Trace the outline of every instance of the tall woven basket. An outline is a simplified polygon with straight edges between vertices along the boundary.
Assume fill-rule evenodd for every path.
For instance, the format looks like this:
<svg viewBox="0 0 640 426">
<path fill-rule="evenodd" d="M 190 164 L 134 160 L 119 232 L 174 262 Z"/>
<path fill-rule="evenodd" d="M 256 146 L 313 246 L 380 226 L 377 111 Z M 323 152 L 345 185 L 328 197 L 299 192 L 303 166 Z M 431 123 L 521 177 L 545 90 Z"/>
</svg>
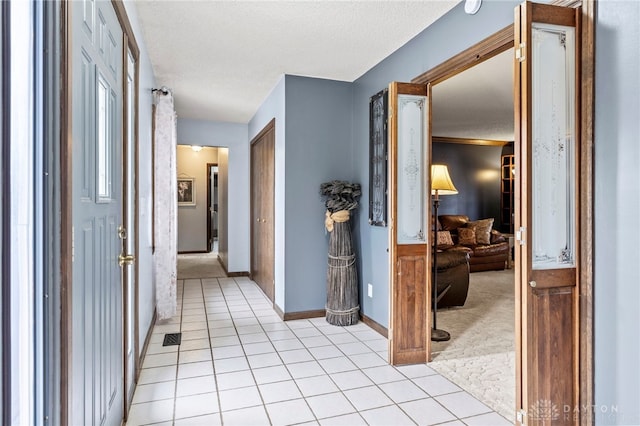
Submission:
<svg viewBox="0 0 640 426">
<path fill-rule="evenodd" d="M 350 221 L 344 222 L 335 222 L 330 235 L 328 256 L 327 289 L 326 319 L 328 323 L 339 326 L 349 326 L 357 323 L 359 319 L 358 284 L 355 256 L 352 240 Z"/>
</svg>

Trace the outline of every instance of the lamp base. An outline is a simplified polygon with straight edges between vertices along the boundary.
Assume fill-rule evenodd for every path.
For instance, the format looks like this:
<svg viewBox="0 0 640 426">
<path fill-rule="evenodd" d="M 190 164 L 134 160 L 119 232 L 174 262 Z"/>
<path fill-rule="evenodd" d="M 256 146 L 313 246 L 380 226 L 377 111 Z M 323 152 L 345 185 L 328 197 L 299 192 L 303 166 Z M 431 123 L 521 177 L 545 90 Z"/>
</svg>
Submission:
<svg viewBox="0 0 640 426">
<path fill-rule="evenodd" d="M 444 330 L 431 328 L 431 341 L 437 341 L 437 342 L 450 340 L 450 333 Z"/>
</svg>

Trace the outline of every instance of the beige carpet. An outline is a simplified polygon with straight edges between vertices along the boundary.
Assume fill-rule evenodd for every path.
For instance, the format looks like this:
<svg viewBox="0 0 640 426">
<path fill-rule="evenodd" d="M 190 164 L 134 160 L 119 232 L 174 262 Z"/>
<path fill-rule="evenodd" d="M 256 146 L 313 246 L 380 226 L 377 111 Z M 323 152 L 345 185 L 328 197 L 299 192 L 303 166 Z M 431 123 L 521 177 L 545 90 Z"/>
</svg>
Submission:
<svg viewBox="0 0 640 426">
<path fill-rule="evenodd" d="M 515 307 L 514 292 L 514 270 L 479 272 L 470 274 L 470 287 L 468 297 L 464 307 L 448 309 L 437 312 L 437 327 L 451 333 L 450 342 L 432 342 L 433 361 L 431 367 L 470 393 L 510 421 L 514 421 L 515 393 L 515 363 L 514 318 Z"/>
<path fill-rule="evenodd" d="M 226 277 L 226 275 L 218 260 L 216 251 L 209 253 L 187 254 L 179 254 L 177 257 L 177 278 L 180 279 L 203 278 Z"/>
</svg>

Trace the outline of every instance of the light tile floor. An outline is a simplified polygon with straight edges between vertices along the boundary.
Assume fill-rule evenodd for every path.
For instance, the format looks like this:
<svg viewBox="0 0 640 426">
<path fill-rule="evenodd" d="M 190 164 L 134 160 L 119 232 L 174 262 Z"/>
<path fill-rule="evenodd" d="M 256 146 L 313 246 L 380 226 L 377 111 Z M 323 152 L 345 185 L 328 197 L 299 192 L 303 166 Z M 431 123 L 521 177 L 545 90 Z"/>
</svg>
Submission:
<svg viewBox="0 0 640 426">
<path fill-rule="evenodd" d="M 328 425 L 509 425 L 508 421 L 424 364 L 394 367 L 387 364 L 387 340 L 363 323 L 348 327 L 334 327 L 321 318 L 283 322 L 255 283 L 245 277 L 178 280 L 179 309 L 175 318 L 155 324 L 134 398 L 127 425 L 159 424 L 166 425 L 277 425 L 301 424 Z M 182 332 L 181 346 L 162 346 L 164 334 Z"/>
</svg>

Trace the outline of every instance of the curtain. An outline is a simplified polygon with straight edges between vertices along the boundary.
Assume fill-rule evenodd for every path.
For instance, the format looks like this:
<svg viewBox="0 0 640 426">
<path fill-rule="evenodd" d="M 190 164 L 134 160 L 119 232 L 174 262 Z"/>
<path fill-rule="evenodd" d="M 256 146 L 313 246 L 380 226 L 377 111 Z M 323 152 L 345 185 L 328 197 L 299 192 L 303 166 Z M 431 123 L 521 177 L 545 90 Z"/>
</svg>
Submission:
<svg viewBox="0 0 640 426">
<path fill-rule="evenodd" d="M 172 92 L 156 90 L 154 94 L 155 106 L 155 122 L 154 139 L 155 143 L 154 158 L 154 224 L 155 228 L 154 275 L 156 290 L 156 305 L 157 315 L 160 320 L 170 318 L 175 315 L 177 304 L 176 282 L 177 276 L 177 212 L 176 139 L 176 115 L 174 109 Z"/>
</svg>

